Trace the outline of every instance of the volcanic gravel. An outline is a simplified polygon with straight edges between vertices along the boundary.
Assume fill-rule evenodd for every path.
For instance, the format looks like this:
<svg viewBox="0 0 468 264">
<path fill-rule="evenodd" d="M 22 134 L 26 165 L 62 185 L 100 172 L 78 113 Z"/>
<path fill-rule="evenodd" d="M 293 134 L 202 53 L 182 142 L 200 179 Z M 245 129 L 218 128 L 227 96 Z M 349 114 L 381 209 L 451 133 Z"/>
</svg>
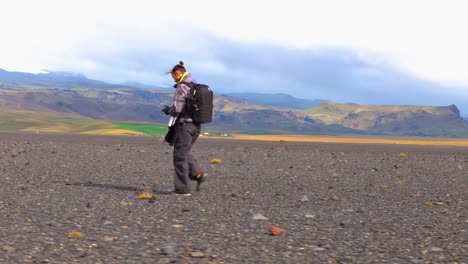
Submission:
<svg viewBox="0 0 468 264">
<path fill-rule="evenodd" d="M 193 153 L 210 177 L 198 192 L 187 198 L 173 194 L 172 148 L 153 137 L 32 134 L 0 134 L 0 263 L 468 263 L 468 149 L 460 147 L 279 142 L 244 141 L 201 137 L 194 146 Z M 136 199 L 147 187 L 155 193 L 152 200 Z M 269 231 L 272 224 L 285 231 L 274 237 Z M 211 164 L 213 158 L 221 159 L 221 163 Z"/>
</svg>

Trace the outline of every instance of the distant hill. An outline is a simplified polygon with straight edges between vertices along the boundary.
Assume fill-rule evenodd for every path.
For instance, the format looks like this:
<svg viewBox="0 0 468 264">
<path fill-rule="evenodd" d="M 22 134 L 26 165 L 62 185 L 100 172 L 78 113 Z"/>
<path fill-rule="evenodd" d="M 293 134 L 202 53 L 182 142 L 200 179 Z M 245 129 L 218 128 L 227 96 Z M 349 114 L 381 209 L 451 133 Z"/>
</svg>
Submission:
<svg viewBox="0 0 468 264">
<path fill-rule="evenodd" d="M 349 104 L 339 104 L 327 101 L 306 109 L 298 109 L 308 104 L 315 105 L 319 100 L 302 100 L 289 95 L 277 94 L 273 95 L 257 94 L 249 94 L 254 102 L 232 96 L 215 94 L 214 121 L 203 128 L 236 133 L 267 134 L 359 134 L 405 136 L 451 137 L 468 137 L 468 122 L 460 116 L 460 112 L 455 105 L 445 106 L 388 106 Z M 6 113 L 17 113 L 23 111 L 43 113 L 47 116 L 74 118 L 91 118 L 97 120 L 128 121 L 148 122 L 165 124 L 169 118 L 161 111 L 164 105 L 172 104 L 173 89 L 141 89 L 120 85 L 116 85 L 89 79 L 82 75 L 60 72 L 40 74 L 19 73 L 0 70 L 0 111 Z M 19 127 L 34 123 L 33 119 L 25 122 L 3 115 L 0 121 L 0 132 L 3 126 Z M 265 102 L 266 98 L 270 98 L 271 102 Z"/>
<path fill-rule="evenodd" d="M 281 93 L 270 94 L 262 93 L 230 93 L 226 95 L 237 98 L 246 100 L 256 104 L 273 106 L 278 107 L 290 108 L 297 109 L 306 109 L 311 108 L 319 104 L 324 101 L 319 99 L 313 100 L 303 99 L 297 98 L 287 94 Z"/>
<path fill-rule="evenodd" d="M 74 88 L 78 87 L 97 88 L 122 88 L 126 86 L 111 84 L 105 82 L 89 79 L 85 75 L 67 72 L 61 72 L 51 71 L 44 73 L 35 74 L 20 72 L 11 72 L 0 69 L 0 88 L 26 88 L 26 89 L 35 87 L 58 88 Z"/>
<path fill-rule="evenodd" d="M 147 121 L 163 123 L 167 122 L 167 118 L 161 110 L 164 104 L 169 104 L 172 100 L 172 94 L 167 91 L 146 91 L 135 89 L 110 90 L 108 89 L 92 90 L 81 88 L 71 88 L 67 89 L 47 89 L 26 91 L 22 90 L 10 90 L 0 89 L 0 111 L 30 111 L 51 113 L 74 114 L 78 116 L 94 118 L 100 120 L 142 121 Z"/>
<path fill-rule="evenodd" d="M 419 136 L 462 137 L 468 137 L 468 123 L 461 117 L 458 109 L 455 105 L 445 106 L 385 106 L 350 104 L 339 104 L 327 101 L 314 108 L 302 111 L 304 115 L 314 119 L 320 120 L 327 124 L 338 124 L 350 128 L 367 131 L 371 133 L 390 135 Z"/>
<path fill-rule="evenodd" d="M 123 85 L 127 87 L 131 87 L 143 89 L 161 89 L 161 87 L 159 86 L 145 84 L 137 82 L 126 82 L 121 85 Z M 173 87 L 168 87 L 171 88 Z"/>
<path fill-rule="evenodd" d="M 224 129 L 230 132 L 236 132 L 264 134 L 282 134 L 287 133 L 316 134 L 339 134 L 343 133 L 354 134 L 364 134 L 367 132 L 344 127 L 344 126 L 332 124 L 326 124 L 319 120 L 315 120 L 298 115 L 296 111 L 292 109 L 283 108 L 254 104 L 245 100 L 240 99 L 229 96 L 217 96 L 215 100 L 215 111 L 214 121 L 209 125 L 219 129 Z"/>
</svg>

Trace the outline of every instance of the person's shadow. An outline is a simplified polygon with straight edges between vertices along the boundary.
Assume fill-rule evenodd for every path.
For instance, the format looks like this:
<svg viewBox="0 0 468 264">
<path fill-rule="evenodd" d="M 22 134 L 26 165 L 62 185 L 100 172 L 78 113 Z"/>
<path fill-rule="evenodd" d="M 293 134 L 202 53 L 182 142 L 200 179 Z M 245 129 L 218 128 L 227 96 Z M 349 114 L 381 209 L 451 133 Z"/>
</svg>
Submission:
<svg viewBox="0 0 468 264">
<path fill-rule="evenodd" d="M 84 183 L 79 182 L 69 183 L 64 183 L 67 185 L 79 186 L 84 187 L 93 187 L 98 188 L 111 189 L 123 191 L 130 191 L 138 193 L 142 192 L 145 190 L 143 188 L 139 188 L 127 186 L 123 186 L 117 185 L 108 184 L 94 183 L 90 181 L 88 181 Z M 169 195 L 173 193 L 172 191 L 164 190 L 152 189 L 152 190 L 155 195 Z"/>
</svg>

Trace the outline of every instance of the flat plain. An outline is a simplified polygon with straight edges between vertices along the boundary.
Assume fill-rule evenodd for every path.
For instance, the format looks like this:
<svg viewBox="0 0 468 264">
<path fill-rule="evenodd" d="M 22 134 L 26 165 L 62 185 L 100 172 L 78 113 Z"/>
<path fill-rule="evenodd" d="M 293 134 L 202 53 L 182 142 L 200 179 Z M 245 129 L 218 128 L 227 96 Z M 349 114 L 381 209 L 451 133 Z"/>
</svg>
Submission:
<svg viewBox="0 0 468 264">
<path fill-rule="evenodd" d="M 1 133 L 0 138 L 0 263 L 468 263 L 468 148 L 461 146 L 444 146 L 391 144 L 260 141 L 200 138 L 194 146 L 193 154 L 210 176 L 200 191 L 189 197 L 181 197 L 173 194 L 172 148 L 159 143 L 159 138 L 142 136 L 115 136 Z M 155 197 L 147 201 L 136 197 L 148 187 Z M 272 224 L 285 230 L 278 236 L 271 235 L 269 229 Z M 210 163 L 214 159 L 219 159 L 220 163 Z"/>
</svg>

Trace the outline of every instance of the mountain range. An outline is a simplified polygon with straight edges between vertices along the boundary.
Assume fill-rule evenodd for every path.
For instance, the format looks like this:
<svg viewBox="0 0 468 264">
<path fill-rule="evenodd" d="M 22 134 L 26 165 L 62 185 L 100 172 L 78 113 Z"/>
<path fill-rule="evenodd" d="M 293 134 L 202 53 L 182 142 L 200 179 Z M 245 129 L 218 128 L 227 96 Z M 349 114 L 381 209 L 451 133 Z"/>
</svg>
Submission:
<svg viewBox="0 0 468 264">
<path fill-rule="evenodd" d="M 326 100 L 316 99 L 312 100 L 308 99 L 303 99 L 294 97 L 288 94 L 280 93 L 271 94 L 259 93 L 228 93 L 226 95 L 245 100 L 254 103 L 264 105 L 274 106 L 279 107 L 299 109 L 308 109 L 316 106 L 325 101 Z"/>
<path fill-rule="evenodd" d="M 448 137 L 455 138 L 468 137 L 468 122 L 460 116 L 460 112 L 455 105 L 443 106 L 389 106 L 350 104 L 340 104 L 325 100 L 313 100 L 297 98 L 286 94 L 269 94 L 247 93 L 215 94 L 214 121 L 203 128 L 234 133 L 281 134 L 350 134 L 408 136 Z M 90 79 L 83 75 L 65 72 L 49 72 L 38 74 L 11 72 L 0 69 L 0 111 L 7 113 L 26 111 L 78 118 L 90 118 L 98 120 L 132 121 L 162 123 L 166 123 L 168 119 L 161 110 L 163 106 L 171 104 L 174 90 L 170 88 L 156 88 L 135 83 L 119 84 L 112 84 Z"/>
</svg>

